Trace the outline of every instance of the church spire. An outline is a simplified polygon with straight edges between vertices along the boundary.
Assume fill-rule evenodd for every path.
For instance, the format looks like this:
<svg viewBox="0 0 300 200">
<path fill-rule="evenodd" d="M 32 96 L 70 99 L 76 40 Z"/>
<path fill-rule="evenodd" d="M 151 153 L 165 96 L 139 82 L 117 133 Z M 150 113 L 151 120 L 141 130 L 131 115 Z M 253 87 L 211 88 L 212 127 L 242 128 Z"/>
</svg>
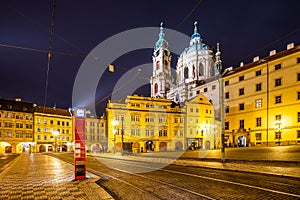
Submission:
<svg viewBox="0 0 300 200">
<path fill-rule="evenodd" d="M 165 35 L 163 31 L 163 22 L 161 22 L 160 25 L 160 29 L 159 38 L 155 45 L 155 50 L 156 50 L 162 47 L 163 48 L 168 48 L 168 43 L 165 39 L 164 37 Z"/>
</svg>

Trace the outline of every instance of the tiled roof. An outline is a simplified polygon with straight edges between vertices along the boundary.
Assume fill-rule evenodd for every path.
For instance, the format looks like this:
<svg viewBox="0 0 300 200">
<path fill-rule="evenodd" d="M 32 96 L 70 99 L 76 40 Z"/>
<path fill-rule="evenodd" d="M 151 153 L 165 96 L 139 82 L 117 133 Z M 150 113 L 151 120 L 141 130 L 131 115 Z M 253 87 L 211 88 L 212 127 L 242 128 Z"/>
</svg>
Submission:
<svg viewBox="0 0 300 200">
<path fill-rule="evenodd" d="M 57 108 L 45 107 L 45 108 L 42 106 L 36 106 L 35 108 L 35 112 L 39 113 L 52 114 L 56 115 L 71 116 L 70 112 L 69 111 L 69 110 Z"/>
<path fill-rule="evenodd" d="M 32 103 L 22 101 L 18 101 L 9 99 L 0 98 L 0 110 L 14 111 L 18 112 L 22 112 L 33 113 L 34 111 L 34 104 Z"/>
</svg>

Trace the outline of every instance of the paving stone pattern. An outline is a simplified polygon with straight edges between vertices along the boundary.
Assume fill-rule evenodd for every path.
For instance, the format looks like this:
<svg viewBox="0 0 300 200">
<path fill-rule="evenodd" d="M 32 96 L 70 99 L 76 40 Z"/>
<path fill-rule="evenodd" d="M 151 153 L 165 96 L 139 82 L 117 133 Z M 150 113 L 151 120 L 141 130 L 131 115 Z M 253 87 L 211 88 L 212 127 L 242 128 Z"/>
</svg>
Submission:
<svg viewBox="0 0 300 200">
<path fill-rule="evenodd" d="M 50 156 L 39 154 L 22 154 L 17 158 L 2 172 L 0 172 L 0 199 L 65 199 L 69 200 L 90 199 L 101 199 L 97 192 L 90 188 L 90 183 L 91 179 L 97 180 L 96 176 L 90 174 L 88 175 L 90 179 L 78 180 L 74 181 L 74 170 L 73 166 Z"/>
</svg>

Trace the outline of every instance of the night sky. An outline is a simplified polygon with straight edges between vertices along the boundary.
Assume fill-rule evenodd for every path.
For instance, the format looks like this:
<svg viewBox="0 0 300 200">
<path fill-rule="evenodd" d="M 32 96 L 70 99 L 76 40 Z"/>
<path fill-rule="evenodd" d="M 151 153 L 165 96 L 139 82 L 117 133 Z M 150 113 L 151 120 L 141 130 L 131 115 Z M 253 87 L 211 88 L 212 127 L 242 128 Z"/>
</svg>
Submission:
<svg viewBox="0 0 300 200">
<path fill-rule="evenodd" d="M 87 54 L 101 42 L 114 35 L 126 30 L 143 27 L 159 27 L 160 22 L 164 22 L 164 27 L 178 31 L 191 36 L 193 32 L 194 21 L 198 21 L 198 30 L 206 44 L 215 49 L 216 43 L 219 42 L 222 55 L 223 67 L 238 66 L 241 61 L 248 63 L 256 56 L 264 57 L 268 55 L 269 51 L 275 49 L 279 52 L 285 49 L 287 44 L 292 42 L 296 45 L 300 45 L 300 5 L 298 0 L 255 0 L 251 1 L 235 0 L 224 1 L 220 0 L 171 0 L 107 1 L 97 0 L 91 1 L 57 0 L 53 30 L 52 51 L 57 53 L 53 53 L 50 64 L 47 102 L 47 106 L 55 106 L 61 108 L 68 108 L 72 103 L 72 89 L 77 72 Z M 47 53 L 49 46 L 51 19 L 53 4 L 53 0 L 28 0 L 24 1 L 14 0 L 0 0 L 0 97 L 13 99 L 19 97 L 25 101 L 34 102 L 40 105 L 44 105 L 47 64 Z M 116 72 L 112 73 L 107 72 L 100 80 L 96 95 L 97 109 L 98 114 L 104 112 L 105 105 L 113 86 L 118 78 L 129 69 L 142 64 L 152 62 L 152 49 L 143 49 L 126 54 L 113 62 Z M 149 95 L 149 85 L 138 90 L 138 94 Z M 176 63 L 177 55 L 173 55 L 173 63 Z"/>
</svg>

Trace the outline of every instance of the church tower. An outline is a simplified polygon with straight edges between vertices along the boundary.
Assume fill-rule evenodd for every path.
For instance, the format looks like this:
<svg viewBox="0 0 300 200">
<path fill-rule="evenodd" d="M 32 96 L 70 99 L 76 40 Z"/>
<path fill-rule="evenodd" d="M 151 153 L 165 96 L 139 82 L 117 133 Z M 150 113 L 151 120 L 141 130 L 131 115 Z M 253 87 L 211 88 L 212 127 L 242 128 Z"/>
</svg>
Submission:
<svg viewBox="0 0 300 200">
<path fill-rule="evenodd" d="M 163 23 L 160 24 L 160 29 L 159 38 L 155 45 L 153 54 L 152 58 L 153 62 L 153 72 L 152 76 L 150 80 L 151 88 L 151 97 L 166 97 L 167 93 L 169 90 L 172 83 L 171 68 L 171 54 L 168 48 L 168 44 L 164 37 L 163 26 L 162 28 Z"/>
</svg>

